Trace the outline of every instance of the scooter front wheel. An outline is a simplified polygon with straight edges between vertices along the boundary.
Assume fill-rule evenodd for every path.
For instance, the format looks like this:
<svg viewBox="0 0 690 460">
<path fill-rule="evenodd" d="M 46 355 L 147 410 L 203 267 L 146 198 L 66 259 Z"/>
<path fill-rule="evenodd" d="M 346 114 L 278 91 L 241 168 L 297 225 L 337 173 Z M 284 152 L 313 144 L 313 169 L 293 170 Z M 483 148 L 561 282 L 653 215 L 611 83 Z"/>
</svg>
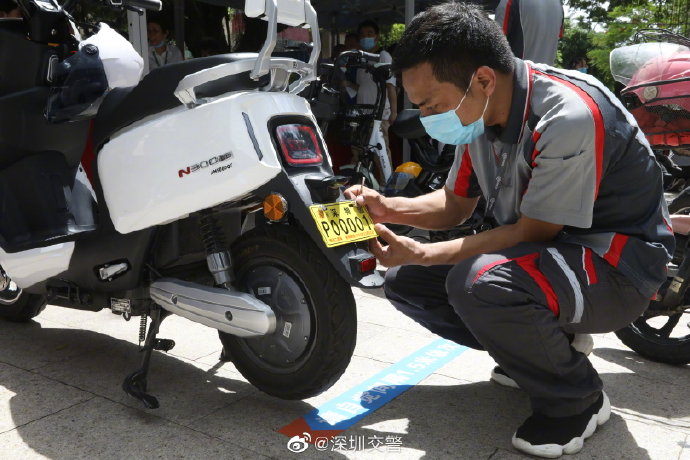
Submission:
<svg viewBox="0 0 690 460">
<path fill-rule="evenodd" d="M 283 399 L 304 399 L 317 395 L 332 386 L 343 373 L 350 361 L 356 341 L 356 308 L 351 289 L 309 237 L 302 232 L 287 226 L 270 226 L 254 230 L 242 236 L 232 249 L 238 288 L 251 293 L 271 307 L 276 315 L 276 329 L 271 335 L 246 339 L 219 332 L 225 355 L 248 381 L 264 392 Z"/>
</svg>

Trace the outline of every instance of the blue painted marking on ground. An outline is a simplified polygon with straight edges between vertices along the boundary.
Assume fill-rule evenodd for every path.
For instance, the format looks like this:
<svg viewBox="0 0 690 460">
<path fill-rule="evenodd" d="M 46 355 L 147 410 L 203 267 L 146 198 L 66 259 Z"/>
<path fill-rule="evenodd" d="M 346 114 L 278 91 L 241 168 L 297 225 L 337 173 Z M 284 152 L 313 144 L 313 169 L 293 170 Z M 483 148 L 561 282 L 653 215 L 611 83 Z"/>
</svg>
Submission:
<svg viewBox="0 0 690 460">
<path fill-rule="evenodd" d="M 416 384 L 464 352 L 468 348 L 444 339 L 439 339 L 418 350 L 407 357 L 360 384 L 322 405 L 304 416 L 305 421 L 314 430 L 344 430 L 352 426 L 372 412 L 378 409 Z"/>
</svg>

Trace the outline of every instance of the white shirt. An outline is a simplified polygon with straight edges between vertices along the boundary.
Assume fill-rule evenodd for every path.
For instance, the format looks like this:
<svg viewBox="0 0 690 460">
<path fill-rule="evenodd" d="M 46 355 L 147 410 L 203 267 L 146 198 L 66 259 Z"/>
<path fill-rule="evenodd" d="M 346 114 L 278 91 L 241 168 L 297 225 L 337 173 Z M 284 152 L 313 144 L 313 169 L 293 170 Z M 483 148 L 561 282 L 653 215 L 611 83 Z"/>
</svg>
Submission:
<svg viewBox="0 0 690 460">
<path fill-rule="evenodd" d="M 171 44 L 166 44 L 166 51 L 161 54 L 157 53 L 154 47 L 149 47 L 149 69 L 151 70 L 163 66 L 163 65 L 175 63 L 183 61 L 182 53 L 177 47 Z"/>
<path fill-rule="evenodd" d="M 371 75 L 364 69 L 357 69 L 356 82 L 358 86 L 356 104 L 375 104 L 378 88 Z M 392 57 L 386 50 L 381 50 L 379 53 L 379 63 L 392 63 Z M 384 120 L 388 120 L 391 114 L 390 105 L 387 95 L 387 92 L 384 93 L 385 101 L 385 108 L 382 116 Z M 394 76 L 392 76 L 385 82 L 388 84 L 396 85 L 396 80 Z"/>
</svg>

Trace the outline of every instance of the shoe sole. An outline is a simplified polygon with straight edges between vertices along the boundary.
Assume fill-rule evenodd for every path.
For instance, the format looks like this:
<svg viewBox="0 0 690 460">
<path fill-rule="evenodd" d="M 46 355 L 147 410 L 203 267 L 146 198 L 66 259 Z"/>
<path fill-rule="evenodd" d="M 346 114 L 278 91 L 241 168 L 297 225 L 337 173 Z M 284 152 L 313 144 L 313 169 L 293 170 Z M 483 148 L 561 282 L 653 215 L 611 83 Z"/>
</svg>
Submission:
<svg viewBox="0 0 690 460">
<path fill-rule="evenodd" d="M 519 385 L 511 378 L 506 375 L 501 374 L 496 372 L 492 369 L 490 380 L 502 386 L 518 389 L 520 389 Z"/>
<path fill-rule="evenodd" d="M 589 334 L 576 334 L 573 341 L 571 345 L 575 350 L 580 352 L 586 355 L 586 356 L 590 355 L 593 349 L 594 343 L 592 336 Z"/>
<path fill-rule="evenodd" d="M 574 438 L 564 445 L 553 444 L 533 445 L 527 441 L 517 438 L 513 434 L 512 443 L 515 448 L 521 451 L 535 456 L 547 458 L 556 458 L 560 457 L 564 454 L 574 454 L 578 452 L 583 448 L 584 440 L 592 436 L 598 427 L 609 421 L 611 411 L 609 398 L 603 391 L 603 403 L 598 413 L 593 414 L 589 422 L 582 435 Z"/>
<path fill-rule="evenodd" d="M 589 334 L 577 334 L 571 345 L 575 350 L 581 352 L 587 356 L 591 354 L 594 344 L 592 336 Z M 519 385 L 511 378 L 506 375 L 500 374 L 492 370 L 490 380 L 502 386 L 508 387 L 516 389 L 520 389 Z"/>
</svg>

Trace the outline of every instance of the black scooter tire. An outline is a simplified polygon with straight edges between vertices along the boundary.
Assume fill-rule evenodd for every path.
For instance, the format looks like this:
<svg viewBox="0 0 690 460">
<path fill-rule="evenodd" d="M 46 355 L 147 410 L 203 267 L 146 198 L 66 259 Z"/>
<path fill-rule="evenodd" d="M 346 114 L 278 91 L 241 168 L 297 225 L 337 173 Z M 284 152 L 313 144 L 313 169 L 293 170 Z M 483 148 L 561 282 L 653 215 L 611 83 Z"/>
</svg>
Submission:
<svg viewBox="0 0 690 460">
<path fill-rule="evenodd" d="M 690 334 L 683 337 L 664 337 L 653 333 L 646 325 L 645 318 L 640 318 L 630 325 L 615 332 L 618 338 L 627 346 L 640 355 L 653 361 L 676 365 L 682 365 L 690 363 Z"/>
<path fill-rule="evenodd" d="M 334 384 L 347 368 L 355 347 L 357 323 L 355 300 L 350 287 L 308 236 L 295 228 L 284 225 L 273 225 L 253 230 L 242 236 L 232 247 L 237 289 L 252 293 L 271 306 L 277 317 L 276 331 L 268 336 L 246 339 L 219 332 L 225 359 L 231 360 L 239 372 L 252 384 L 265 393 L 282 399 L 295 400 L 308 398 L 320 394 Z M 298 310 L 309 315 L 308 327 L 300 330 L 308 329 L 301 343 L 293 340 L 302 339 L 297 333 L 294 338 L 285 339 L 285 320 L 281 320 L 281 311 Z M 258 289 L 261 285 L 256 282 L 263 270 L 264 279 L 267 273 L 279 274 L 287 279 L 275 284 L 273 293 L 267 297 L 258 295 Z M 294 298 L 295 292 L 305 300 L 296 306 L 280 305 L 280 299 Z M 292 347 L 297 350 L 295 356 L 281 364 L 276 357 Z M 292 286 L 291 291 L 285 291 L 284 285 Z M 279 350 L 271 356 L 271 350 Z M 250 287 L 253 281 L 255 290 Z"/>
<path fill-rule="evenodd" d="M 47 304 L 47 299 L 43 296 L 32 294 L 22 293 L 17 301 L 10 305 L 0 304 L 0 317 L 8 321 L 20 323 L 27 322 L 40 314 L 45 308 Z"/>
</svg>

